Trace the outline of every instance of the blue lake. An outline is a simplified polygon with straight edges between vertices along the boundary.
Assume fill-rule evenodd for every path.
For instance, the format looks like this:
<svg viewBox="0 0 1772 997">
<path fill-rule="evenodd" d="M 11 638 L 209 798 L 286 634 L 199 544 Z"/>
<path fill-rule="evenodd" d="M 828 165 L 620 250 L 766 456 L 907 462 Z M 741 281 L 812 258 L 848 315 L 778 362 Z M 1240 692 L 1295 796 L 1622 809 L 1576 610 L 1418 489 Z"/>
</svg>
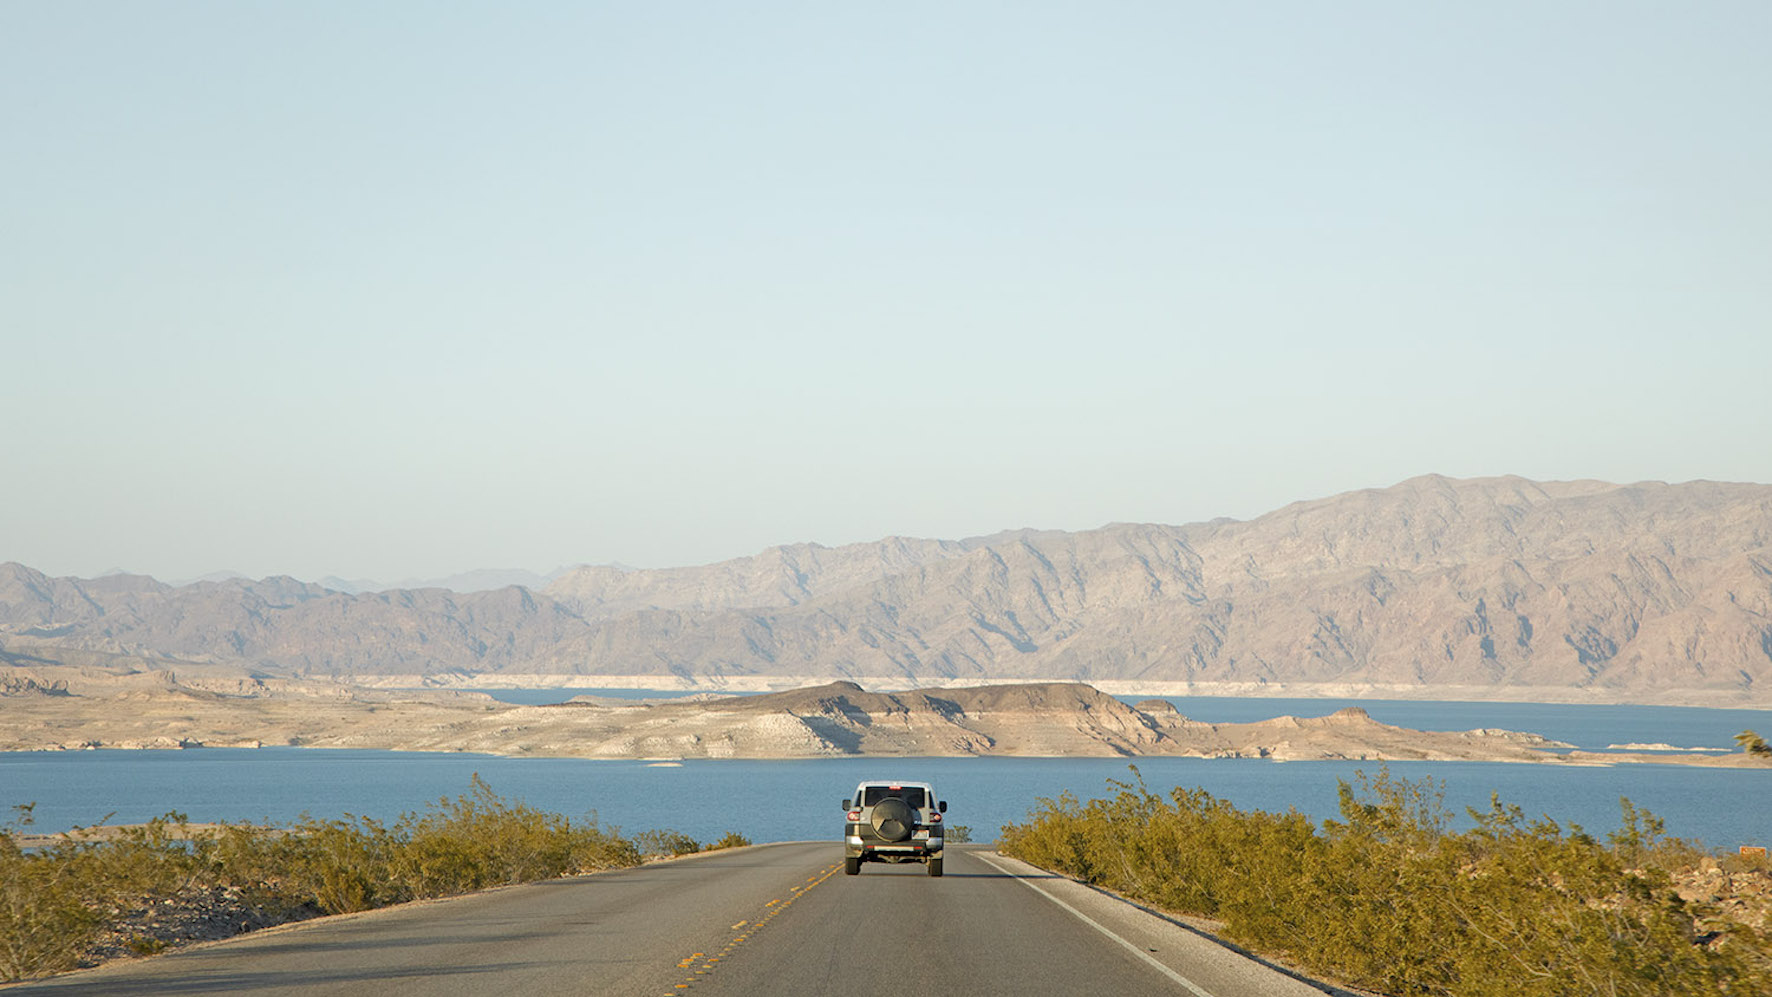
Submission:
<svg viewBox="0 0 1772 997">
<path fill-rule="evenodd" d="M 642 762 L 519 758 L 464 754 L 269 748 L 0 754 L 0 807 L 36 802 L 34 831 L 55 831 L 101 821 L 136 822 L 177 809 L 197 821 L 242 820 L 284 822 L 301 816 L 363 815 L 387 819 L 466 792 L 476 772 L 503 796 L 576 817 L 591 816 L 629 832 L 668 827 L 707 841 L 731 829 L 758 841 L 832 839 L 841 820 L 837 806 L 862 778 L 892 777 L 933 781 L 951 803 L 950 822 L 971 826 L 978 841 L 994 838 L 1001 824 L 1023 819 L 1038 799 L 1070 791 L 1084 798 L 1109 793 L 1108 779 L 1130 779 L 1127 759 L 1061 758 L 824 759 L 783 761 L 690 761 L 668 768 Z M 1665 818 L 1669 832 L 1720 848 L 1772 843 L 1772 770 L 1719 770 L 1653 765 L 1598 767 L 1416 762 L 1389 764 L 1393 775 L 1444 781 L 1446 806 L 1461 818 L 1465 807 L 1486 808 L 1491 792 L 1527 811 L 1602 834 L 1618 827 L 1620 796 Z M 1187 715 L 1216 722 L 1261 719 L 1280 714 L 1321 715 L 1345 705 L 1360 705 L 1382 721 L 1426 729 L 1506 728 L 1529 730 L 1589 748 L 1630 741 L 1732 748 L 1731 736 L 1746 727 L 1772 733 L 1772 714 L 1764 711 L 1516 704 L 1192 698 L 1174 700 Z M 1160 792 L 1176 786 L 1200 787 L 1245 809 L 1299 810 L 1317 819 L 1336 815 L 1337 781 L 1380 768 L 1374 763 L 1145 758 L 1136 762 L 1148 787 Z"/>
<path fill-rule="evenodd" d="M 1194 719 L 1216 723 L 1257 721 L 1281 715 L 1308 717 L 1323 716 L 1345 707 L 1362 707 L 1378 722 L 1422 730 L 1459 730 L 1498 728 L 1535 733 L 1588 750 L 1605 750 L 1612 744 L 1665 743 L 1680 747 L 1738 750 L 1732 738 L 1745 729 L 1755 729 L 1772 736 L 1772 711 L 1763 710 L 1621 705 L 1591 705 L 1449 701 L 1425 701 L 1204 697 L 1161 697 L 1174 704 L 1182 713 Z M 1119 697 L 1128 703 L 1141 701 L 1141 697 Z"/>
</svg>

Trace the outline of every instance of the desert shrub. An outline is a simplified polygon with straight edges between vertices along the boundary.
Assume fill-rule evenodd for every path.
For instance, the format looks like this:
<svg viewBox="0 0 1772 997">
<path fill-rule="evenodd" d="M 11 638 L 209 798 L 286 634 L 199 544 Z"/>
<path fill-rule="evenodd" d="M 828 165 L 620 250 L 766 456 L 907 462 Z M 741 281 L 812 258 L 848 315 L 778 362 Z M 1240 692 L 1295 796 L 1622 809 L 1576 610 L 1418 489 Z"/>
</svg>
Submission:
<svg viewBox="0 0 1772 997">
<path fill-rule="evenodd" d="M 347 817 L 339 820 L 309 821 L 291 840 L 291 864 L 285 884 L 329 914 L 360 911 L 410 900 L 422 895 L 410 891 L 397 842 L 383 824 L 370 818 Z"/>
<path fill-rule="evenodd" d="M 145 898 L 170 896 L 191 885 L 231 887 L 275 920 L 297 911 L 342 913 L 494 886 L 638 864 L 643 856 L 634 842 L 590 819 L 578 822 L 500 798 L 476 775 L 468 795 L 439 801 L 423 813 L 407 813 L 391 824 L 352 815 L 333 820 L 304 819 L 291 828 L 270 829 L 242 824 L 194 831 L 179 813 L 117 831 L 108 841 L 71 835 L 46 848 L 27 851 L 18 846 L 18 828 L 28 821 L 29 807 L 20 808 L 21 818 L 0 827 L 0 981 L 72 969 L 121 909 Z M 156 939 L 142 938 L 126 942 L 136 952 L 158 950 Z M 673 844 L 687 837 L 664 831 L 659 839 Z"/>
<path fill-rule="evenodd" d="M 101 911 L 82 879 L 77 856 L 65 848 L 58 856 L 22 853 L 12 834 L 0 835 L 0 981 L 72 968 L 102 921 Z"/>
<path fill-rule="evenodd" d="M 393 857 L 397 876 L 415 896 L 431 896 L 554 877 L 578 871 L 576 846 L 582 832 L 575 830 L 567 818 L 500 799 L 477 775 L 472 778 L 472 793 L 453 800 L 440 800 L 428 814 L 405 816 L 395 830 L 401 844 Z"/>
<path fill-rule="evenodd" d="M 26 851 L 18 845 L 19 829 L 29 824 L 31 805 L 16 807 L 17 818 L 0 828 L 0 981 L 73 968 L 102 930 L 108 915 L 130 898 L 147 893 L 174 891 L 198 871 L 194 857 L 179 840 L 185 817 L 176 813 L 127 830 L 113 841 L 98 841 L 77 832 L 44 849 Z"/>
<path fill-rule="evenodd" d="M 1198 789 L 1174 789 L 1165 800 L 1141 783 L 1111 782 L 1112 796 L 1083 803 L 1070 795 L 1039 801 L 1025 822 L 1004 827 L 998 848 L 1022 859 L 1164 908 L 1219 918 L 1228 938 L 1289 959 L 1312 971 L 1400 997 L 1539 997 L 1595 993 L 1646 997 L 1772 992 L 1772 947 L 1747 925 L 1722 925 L 1723 944 L 1698 944 L 1701 911 L 1683 902 L 1670 886 L 1670 872 L 1704 858 L 1691 844 L 1664 837 L 1660 820 L 1622 800 L 1623 826 L 1604 843 L 1547 819 L 1527 821 L 1519 810 L 1492 799 L 1489 812 L 1472 811 L 1475 828 L 1452 834 L 1437 783 L 1396 779 L 1385 771 L 1340 784 L 1340 819 L 1316 825 L 1299 813 L 1242 812 Z"/>
<path fill-rule="evenodd" d="M 576 825 L 572 843 L 573 873 L 586 873 L 609 869 L 626 868 L 639 865 L 643 859 L 632 840 L 620 835 L 615 828 L 603 829 L 590 822 L 582 827 Z"/>
<path fill-rule="evenodd" d="M 1719 869 L 1726 874 L 1761 873 L 1772 872 L 1772 858 L 1766 851 L 1731 853 L 1718 857 L 1717 861 Z"/>
<path fill-rule="evenodd" d="M 267 828 L 244 824 L 218 826 L 193 842 L 193 850 L 205 867 L 209 882 L 231 886 L 240 891 L 257 908 L 279 913 L 287 912 L 313 900 L 298 889 L 299 868 L 310 846 L 292 830 Z"/>
<path fill-rule="evenodd" d="M 688 835 L 677 831 L 665 829 L 643 831 L 633 836 L 633 841 L 641 856 L 647 858 L 672 857 L 699 852 L 702 846 Z"/>
<path fill-rule="evenodd" d="M 469 795 L 440 800 L 424 813 L 407 813 L 390 826 L 367 818 L 304 822 L 265 845 L 235 846 L 241 856 L 275 871 L 273 882 L 261 875 L 253 878 L 292 900 L 312 902 L 328 914 L 358 910 L 389 904 L 638 863 L 641 856 L 634 844 L 590 821 L 575 824 L 567 818 L 500 798 L 475 774 Z"/>
<path fill-rule="evenodd" d="M 709 851 L 737 847 L 747 847 L 752 844 L 751 840 L 739 833 L 728 831 L 721 838 L 704 846 L 703 850 Z"/>
</svg>

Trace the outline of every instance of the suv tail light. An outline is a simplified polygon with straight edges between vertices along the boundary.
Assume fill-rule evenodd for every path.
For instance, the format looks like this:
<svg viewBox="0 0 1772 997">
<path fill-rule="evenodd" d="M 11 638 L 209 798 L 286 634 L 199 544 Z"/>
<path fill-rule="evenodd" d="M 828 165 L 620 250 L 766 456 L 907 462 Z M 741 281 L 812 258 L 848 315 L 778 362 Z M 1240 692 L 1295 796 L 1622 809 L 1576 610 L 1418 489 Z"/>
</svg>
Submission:
<svg viewBox="0 0 1772 997">
<path fill-rule="evenodd" d="M 930 814 L 928 819 L 929 823 L 935 824 L 942 822 L 942 815 L 938 812 Z"/>
<path fill-rule="evenodd" d="M 861 812 L 859 809 L 850 811 L 847 815 L 847 820 L 850 822 L 859 822 L 861 818 Z"/>
</svg>

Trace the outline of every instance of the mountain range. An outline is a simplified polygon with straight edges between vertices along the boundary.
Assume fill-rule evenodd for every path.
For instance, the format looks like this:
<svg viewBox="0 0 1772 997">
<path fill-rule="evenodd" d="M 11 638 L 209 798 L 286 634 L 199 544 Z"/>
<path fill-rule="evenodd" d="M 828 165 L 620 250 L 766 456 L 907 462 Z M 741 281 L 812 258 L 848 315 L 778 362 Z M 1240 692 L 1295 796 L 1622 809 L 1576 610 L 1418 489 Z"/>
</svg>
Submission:
<svg viewBox="0 0 1772 997">
<path fill-rule="evenodd" d="M 294 674 L 392 682 L 636 684 L 763 688 L 847 678 L 875 687 L 1013 681 L 1087 681 L 1106 689 L 1772 705 L 1772 485 L 1705 482 L 1623 484 L 1429 477 L 1290 505 L 1247 522 L 1224 519 L 1186 525 L 1118 524 L 1081 532 L 1023 530 L 961 540 L 896 538 L 837 547 L 798 543 L 711 565 L 653 570 L 581 565 L 540 586 L 463 593 L 437 587 L 348 592 L 282 577 L 165 584 L 149 577 L 55 578 L 18 564 L 0 565 L 0 653 L 10 665 L 115 661 L 232 663 Z"/>
<path fill-rule="evenodd" d="M 328 575 L 317 579 L 317 584 L 328 589 L 349 594 L 407 588 L 443 588 L 462 593 L 493 590 L 515 585 L 539 589 L 569 571 L 571 567 L 560 567 L 546 573 L 539 573 L 523 569 L 479 569 L 433 578 L 409 578 L 390 583 L 367 578 L 346 579 L 335 575 Z M 169 582 L 175 588 L 199 582 L 222 582 L 234 580 L 250 580 L 249 576 L 239 572 L 223 570 L 188 579 Z M 112 569 L 100 577 L 132 573 L 121 569 Z"/>
</svg>

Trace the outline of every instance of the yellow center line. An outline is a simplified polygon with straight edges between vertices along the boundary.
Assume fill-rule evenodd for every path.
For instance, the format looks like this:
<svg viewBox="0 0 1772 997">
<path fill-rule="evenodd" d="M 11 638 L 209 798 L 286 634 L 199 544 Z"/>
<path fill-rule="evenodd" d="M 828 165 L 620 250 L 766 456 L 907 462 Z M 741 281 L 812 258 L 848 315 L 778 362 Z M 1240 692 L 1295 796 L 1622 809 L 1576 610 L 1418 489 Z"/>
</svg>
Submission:
<svg viewBox="0 0 1772 997">
<path fill-rule="evenodd" d="M 678 968 L 687 969 L 698 960 L 705 960 L 685 981 L 674 985 L 676 990 L 690 989 L 702 977 L 709 974 L 723 957 L 731 954 L 734 950 L 806 892 L 833 876 L 840 866 L 833 865 L 821 870 L 820 874 L 808 878 L 806 882 L 811 885 L 790 887 L 790 897 L 772 899 L 764 904 L 765 911 L 758 920 L 743 919 L 729 926 L 736 933 L 716 955 L 708 956 L 702 952 L 697 952 L 677 963 Z"/>
</svg>

